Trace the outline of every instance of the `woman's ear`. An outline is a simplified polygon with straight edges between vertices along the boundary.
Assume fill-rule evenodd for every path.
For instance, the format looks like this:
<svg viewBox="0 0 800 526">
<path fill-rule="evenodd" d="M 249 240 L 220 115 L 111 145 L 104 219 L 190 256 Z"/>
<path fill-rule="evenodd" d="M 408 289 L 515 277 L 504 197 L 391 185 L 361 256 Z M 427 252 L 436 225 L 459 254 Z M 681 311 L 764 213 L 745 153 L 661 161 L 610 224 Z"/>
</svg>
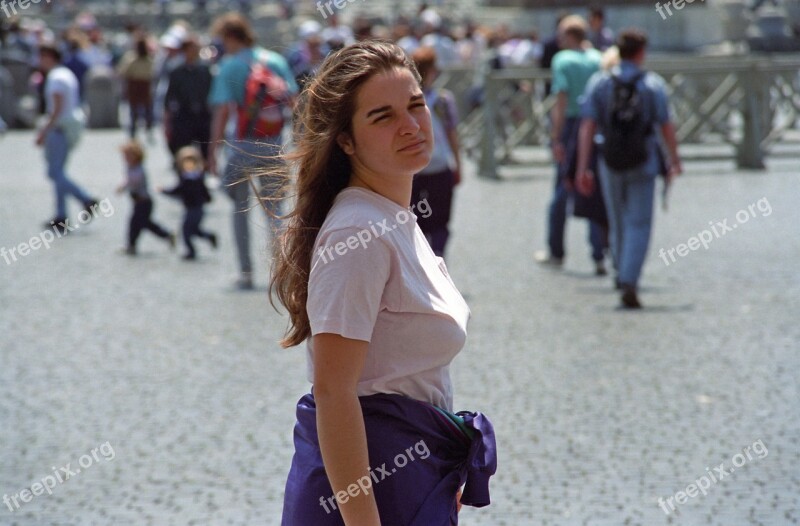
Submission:
<svg viewBox="0 0 800 526">
<path fill-rule="evenodd" d="M 354 155 L 355 151 L 354 143 L 351 136 L 345 132 L 341 132 L 337 137 L 337 143 L 346 155 Z"/>
</svg>

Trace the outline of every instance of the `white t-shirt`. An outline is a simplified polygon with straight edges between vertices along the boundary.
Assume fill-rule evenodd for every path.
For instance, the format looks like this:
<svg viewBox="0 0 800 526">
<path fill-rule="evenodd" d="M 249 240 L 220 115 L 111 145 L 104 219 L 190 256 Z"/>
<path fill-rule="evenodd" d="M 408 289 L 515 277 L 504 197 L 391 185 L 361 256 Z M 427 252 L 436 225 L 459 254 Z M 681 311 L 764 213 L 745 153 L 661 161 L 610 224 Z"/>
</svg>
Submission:
<svg viewBox="0 0 800 526">
<path fill-rule="evenodd" d="M 63 99 L 63 104 L 61 113 L 59 116 L 58 123 L 73 116 L 80 104 L 79 95 L 79 85 L 76 76 L 67 68 L 63 66 L 57 66 L 48 73 L 46 79 L 45 88 L 46 108 L 48 115 L 52 115 L 54 107 L 54 95 L 57 93 L 62 95 Z"/>
<path fill-rule="evenodd" d="M 358 386 L 358 396 L 365 396 L 380 393 L 399 394 L 450 410 L 453 406 L 453 392 L 448 366 L 464 345 L 470 310 L 449 276 L 443 260 L 434 254 L 416 222 L 416 217 L 405 208 L 374 192 L 359 187 L 347 187 L 337 196 L 317 237 L 312 258 L 307 307 L 312 334 L 333 333 L 370 343 L 365 365 Z M 308 338 L 308 380 L 313 382 L 312 340 Z"/>
</svg>

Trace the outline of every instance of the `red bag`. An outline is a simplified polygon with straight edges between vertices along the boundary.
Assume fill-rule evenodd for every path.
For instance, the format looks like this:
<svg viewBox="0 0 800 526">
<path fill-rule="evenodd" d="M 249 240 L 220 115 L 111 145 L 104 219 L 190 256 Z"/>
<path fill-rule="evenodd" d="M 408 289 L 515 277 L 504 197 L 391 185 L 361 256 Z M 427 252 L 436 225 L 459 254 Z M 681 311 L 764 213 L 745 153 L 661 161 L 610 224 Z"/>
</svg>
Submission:
<svg viewBox="0 0 800 526">
<path fill-rule="evenodd" d="M 238 108 L 237 139 L 256 139 L 278 136 L 285 125 L 284 108 L 288 95 L 288 85 L 281 77 L 274 73 L 265 65 L 255 60 L 252 65 L 245 87 L 245 103 Z"/>
</svg>

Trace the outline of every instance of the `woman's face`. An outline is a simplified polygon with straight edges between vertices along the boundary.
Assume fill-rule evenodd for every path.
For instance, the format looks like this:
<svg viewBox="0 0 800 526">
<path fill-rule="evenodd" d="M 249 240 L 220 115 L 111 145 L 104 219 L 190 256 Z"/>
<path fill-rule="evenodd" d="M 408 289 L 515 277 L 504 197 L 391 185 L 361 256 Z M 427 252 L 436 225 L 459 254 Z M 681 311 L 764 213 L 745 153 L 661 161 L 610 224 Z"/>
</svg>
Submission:
<svg viewBox="0 0 800 526">
<path fill-rule="evenodd" d="M 362 85 L 357 93 L 355 110 L 352 120 L 352 137 L 343 135 L 339 138 L 339 144 L 350 158 L 355 172 L 367 173 L 379 176 L 412 176 L 427 166 L 431 158 L 433 147 L 433 139 L 430 114 L 418 82 L 407 68 L 395 68 L 373 76 Z"/>
</svg>

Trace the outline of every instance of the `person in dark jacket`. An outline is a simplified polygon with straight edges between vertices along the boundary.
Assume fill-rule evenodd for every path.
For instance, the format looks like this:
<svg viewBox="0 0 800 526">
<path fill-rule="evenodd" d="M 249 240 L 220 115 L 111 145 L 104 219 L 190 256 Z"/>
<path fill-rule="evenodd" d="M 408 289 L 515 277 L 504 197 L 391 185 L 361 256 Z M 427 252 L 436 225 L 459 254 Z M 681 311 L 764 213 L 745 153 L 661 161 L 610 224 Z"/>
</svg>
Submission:
<svg viewBox="0 0 800 526">
<path fill-rule="evenodd" d="M 195 37 L 189 37 L 182 46 L 186 62 L 174 70 L 169 76 L 169 83 L 165 98 L 164 127 L 169 149 L 174 156 L 184 146 L 196 145 L 203 152 L 203 158 L 207 157 L 211 125 L 211 113 L 207 101 L 212 81 L 212 76 L 208 66 L 200 62 L 199 55 L 200 47 Z"/>
<path fill-rule="evenodd" d="M 204 212 L 203 207 L 212 200 L 204 181 L 205 171 L 201 153 L 195 146 L 186 146 L 176 153 L 176 166 L 179 172 L 179 184 L 173 188 L 161 191 L 165 194 L 181 199 L 185 208 L 185 213 L 183 225 L 183 236 L 187 251 L 183 258 L 185 260 L 196 260 L 196 252 L 192 241 L 192 237 L 200 237 L 208 241 L 213 248 L 217 248 L 217 239 L 215 234 L 201 229 L 201 224 Z"/>
</svg>

